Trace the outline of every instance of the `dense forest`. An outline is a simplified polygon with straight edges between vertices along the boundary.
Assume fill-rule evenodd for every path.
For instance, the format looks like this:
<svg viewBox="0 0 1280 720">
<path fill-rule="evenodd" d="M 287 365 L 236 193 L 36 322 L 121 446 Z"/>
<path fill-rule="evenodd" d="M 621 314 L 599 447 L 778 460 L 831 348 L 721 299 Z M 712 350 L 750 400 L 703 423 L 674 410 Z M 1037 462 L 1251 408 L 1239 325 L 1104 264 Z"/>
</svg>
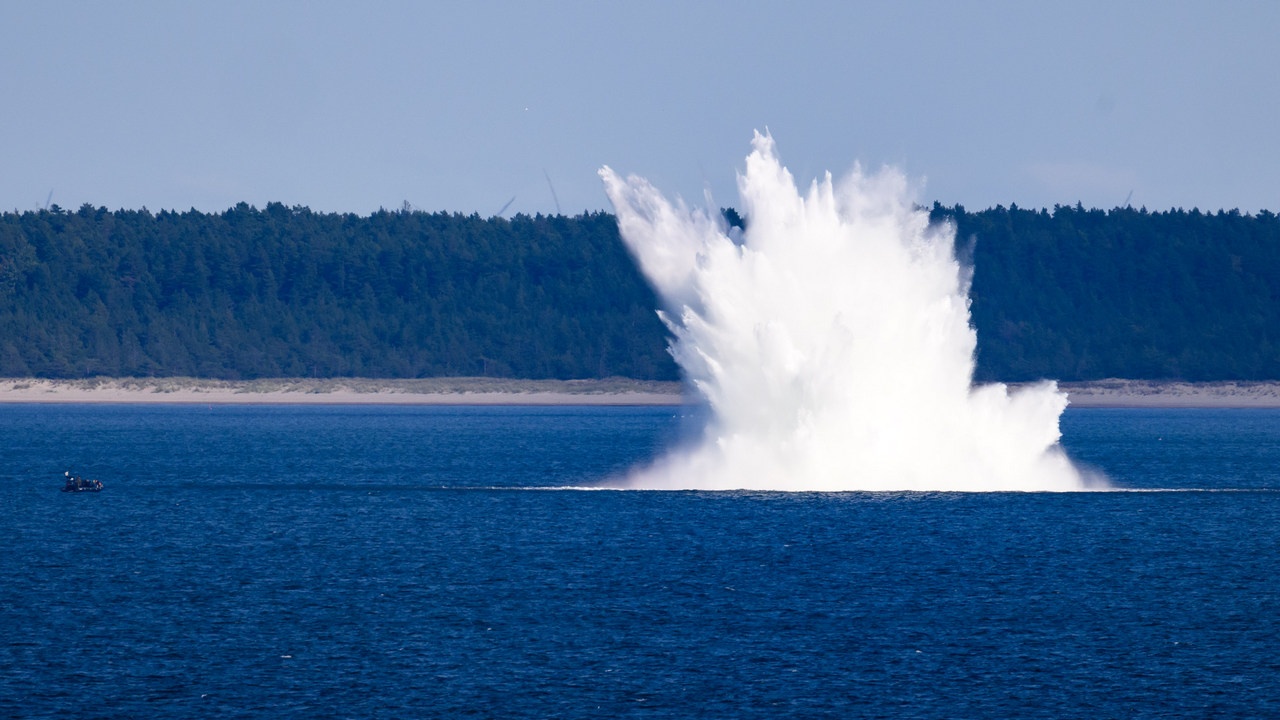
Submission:
<svg viewBox="0 0 1280 720">
<path fill-rule="evenodd" d="M 629 377 L 674 379 L 677 375 L 665 347 L 651 292 L 634 270 L 610 215 L 497 218 L 414 212 L 380 212 L 367 216 L 322 214 L 272 203 L 261 210 L 242 204 L 220 214 L 119 211 L 83 207 L 77 212 L 47 211 L 0 216 L 0 376 L 193 376 L 219 378 L 339 376 L 374 377 L 487 376 L 537 378 Z"/>
<path fill-rule="evenodd" d="M 1158 212 L 1123 208 L 1107 211 L 1057 206 L 1051 211 L 998 207 L 974 213 L 934 205 L 933 218 L 949 217 L 957 226 L 957 243 L 962 256 L 970 252 L 974 268 L 971 313 L 979 335 L 978 374 L 981 379 L 1022 380 L 1047 377 L 1078 381 L 1114 377 L 1199 381 L 1280 379 L 1280 218 L 1267 211 L 1251 216 L 1234 211 L 1209 214 L 1197 210 Z"/>
<path fill-rule="evenodd" d="M 118 211 L 89 207 L 0 214 L 0 377 L 195 376 L 212 378 L 489 376 L 535 378 L 676 378 L 652 295 L 624 250 L 611 214 L 497 218 L 411 211 L 380 211 L 368 216 L 320 213 L 273 203 L 260 210 L 242 203 L 222 213 Z M 958 252 L 973 261 L 972 315 L 979 334 L 979 378 L 1017 381 L 1049 376 L 1072 381 L 1114 377 L 1197 380 L 1280 378 L 1280 221 L 1275 214 L 1055 207 L 1052 211 L 1000 207 L 976 212 L 934 205 L 930 216 L 956 224 Z"/>
</svg>

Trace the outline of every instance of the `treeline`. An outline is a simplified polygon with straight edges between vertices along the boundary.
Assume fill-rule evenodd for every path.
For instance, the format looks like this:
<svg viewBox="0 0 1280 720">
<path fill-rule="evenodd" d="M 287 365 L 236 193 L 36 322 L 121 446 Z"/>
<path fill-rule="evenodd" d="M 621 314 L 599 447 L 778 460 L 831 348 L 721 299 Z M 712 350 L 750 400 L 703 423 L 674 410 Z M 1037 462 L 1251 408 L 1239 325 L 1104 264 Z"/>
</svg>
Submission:
<svg viewBox="0 0 1280 720">
<path fill-rule="evenodd" d="M 974 266 L 971 313 L 979 334 L 978 374 L 981 379 L 1026 380 L 1047 377 L 1073 381 L 1113 377 L 1199 381 L 1280 379 L 1280 218 L 1268 211 L 1251 216 L 1235 211 L 1211 213 L 1179 210 L 1160 212 L 1122 208 L 1109 211 L 1059 206 L 1050 211 L 998 207 L 974 213 L 935 205 L 931 216 L 955 221 L 960 254 L 971 250 Z"/>
<path fill-rule="evenodd" d="M 368 216 L 318 213 L 273 203 L 260 210 L 243 203 L 223 213 L 118 211 L 89 207 L 0 214 L 0 376 L 195 376 L 215 378 L 488 376 L 534 378 L 628 377 L 673 380 L 678 372 L 665 350 L 665 333 L 653 311 L 656 301 L 624 250 L 611 214 L 483 219 L 476 215 L 381 211 Z M 934 205 L 931 216 L 955 222 L 960 253 L 974 258 L 972 313 L 979 335 L 979 378 L 1016 381 L 1047 377 L 1076 380 L 1116 377 L 1199 380 L 1280 378 L 1280 221 L 1273 213 L 1119 210 L 1056 207 L 1051 211 L 999 207 L 978 212 Z"/>
<path fill-rule="evenodd" d="M 260 210 L 243 203 L 221 214 L 105 210 L 85 206 L 75 213 L 57 209 L 0 216 L 0 376 L 195 376 L 215 378 L 488 376 L 534 378 L 581 378 L 617 375 L 661 380 L 678 377 L 664 346 L 653 294 L 632 267 L 611 215 L 496 218 L 439 213 L 381 211 L 368 216 L 317 213 L 273 203 Z"/>
</svg>

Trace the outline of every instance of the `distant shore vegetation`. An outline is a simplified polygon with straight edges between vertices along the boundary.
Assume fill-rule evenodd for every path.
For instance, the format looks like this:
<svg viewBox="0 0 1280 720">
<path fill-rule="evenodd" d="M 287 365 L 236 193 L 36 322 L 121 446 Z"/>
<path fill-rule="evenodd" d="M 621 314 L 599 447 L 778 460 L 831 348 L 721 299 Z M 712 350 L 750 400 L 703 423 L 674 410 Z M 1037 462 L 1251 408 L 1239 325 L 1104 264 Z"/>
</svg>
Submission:
<svg viewBox="0 0 1280 720">
<path fill-rule="evenodd" d="M 625 251 L 612 214 L 495 217 L 414 211 L 380 211 L 366 216 L 324 213 L 272 203 L 260 209 L 242 203 L 222 213 L 58 208 L 0 215 L 0 377 L 199 377 L 231 380 L 298 377 L 424 378 L 457 376 L 538 379 L 631 378 L 669 382 L 678 378 L 652 294 Z M 1078 381 L 1117 377 L 1198 381 L 1280 379 L 1280 222 L 1275 214 L 1057 207 L 1048 211 L 998 207 L 975 212 L 934 204 L 930 219 L 955 224 L 961 261 L 973 263 L 971 318 L 978 331 L 977 375 L 982 380 L 1024 381 L 1047 377 Z M 727 209 L 727 221 L 748 228 L 750 219 Z"/>
</svg>

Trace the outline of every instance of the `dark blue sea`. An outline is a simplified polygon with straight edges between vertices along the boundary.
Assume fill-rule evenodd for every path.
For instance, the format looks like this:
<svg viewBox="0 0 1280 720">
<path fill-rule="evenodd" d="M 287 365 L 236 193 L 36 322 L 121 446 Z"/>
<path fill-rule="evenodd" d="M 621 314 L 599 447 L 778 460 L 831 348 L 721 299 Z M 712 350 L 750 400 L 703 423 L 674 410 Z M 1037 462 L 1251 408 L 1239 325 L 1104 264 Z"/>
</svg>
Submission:
<svg viewBox="0 0 1280 720">
<path fill-rule="evenodd" d="M 621 492 L 544 489 L 596 483 L 660 453 L 682 430 L 681 408 L 517 408 L 0 405 L 0 717 L 153 718 L 598 718 L 1259 718 L 1280 716 L 1280 410 L 1068 410 L 1061 424 L 1069 453 L 1135 492 L 950 494 Z M 104 481 L 102 493 L 59 493 L 67 468 Z"/>
</svg>

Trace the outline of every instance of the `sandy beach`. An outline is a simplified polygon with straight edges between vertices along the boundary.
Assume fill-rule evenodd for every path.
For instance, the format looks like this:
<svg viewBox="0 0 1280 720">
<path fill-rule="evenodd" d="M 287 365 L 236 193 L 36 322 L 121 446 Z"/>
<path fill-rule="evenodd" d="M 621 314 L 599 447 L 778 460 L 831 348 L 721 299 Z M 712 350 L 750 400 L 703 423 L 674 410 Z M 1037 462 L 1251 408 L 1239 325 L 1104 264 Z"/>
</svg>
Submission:
<svg viewBox="0 0 1280 720">
<path fill-rule="evenodd" d="M 185 378 L 98 378 L 79 380 L 12 379 L 0 379 L 0 403 L 238 404 L 489 405 L 680 405 L 684 400 L 680 383 L 639 381 L 619 378 L 599 380 L 519 380 L 484 378 L 445 378 L 406 380 L 382 379 L 264 379 L 249 381 L 231 381 Z M 1280 408 L 1280 382 L 1224 382 L 1206 383 L 1160 382 L 1112 379 L 1092 382 L 1060 384 L 1074 407 L 1123 407 Z"/>
<path fill-rule="evenodd" d="M 1072 407 L 1228 408 L 1280 408 L 1280 382 L 1219 382 L 1197 383 L 1109 379 L 1084 383 L 1060 383 L 1060 388 L 1067 393 Z"/>
<path fill-rule="evenodd" d="M 489 405 L 679 405 L 682 401 L 680 384 L 619 379 L 569 381 L 478 378 L 454 378 L 405 380 L 383 379 L 264 379 L 249 381 L 230 381 L 184 378 L 97 378 L 80 380 L 0 379 L 0 403 L 232 404 Z"/>
</svg>

